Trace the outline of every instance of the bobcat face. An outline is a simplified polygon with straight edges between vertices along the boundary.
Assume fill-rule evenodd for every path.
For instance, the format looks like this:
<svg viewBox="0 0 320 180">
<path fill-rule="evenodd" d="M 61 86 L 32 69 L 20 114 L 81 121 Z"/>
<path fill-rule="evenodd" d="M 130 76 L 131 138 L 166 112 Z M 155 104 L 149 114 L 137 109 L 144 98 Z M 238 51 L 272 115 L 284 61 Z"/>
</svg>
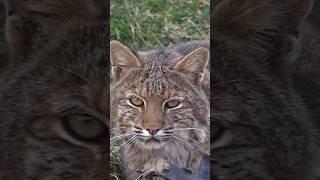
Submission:
<svg viewBox="0 0 320 180">
<path fill-rule="evenodd" d="M 187 83 L 176 73 L 169 70 L 164 67 L 159 67 L 159 69 L 152 70 L 148 69 L 138 72 L 132 72 L 127 76 L 128 78 L 123 80 L 123 84 L 115 86 L 117 90 L 112 92 L 119 103 L 117 113 L 120 128 L 121 127 L 128 127 L 129 129 L 126 133 L 135 133 L 139 142 L 147 148 L 159 148 L 170 140 L 173 135 L 185 136 L 189 136 L 188 131 L 183 131 L 183 128 L 197 127 L 201 125 L 197 121 L 197 117 L 201 117 L 200 115 L 202 110 L 200 108 L 206 108 L 202 105 L 207 103 L 202 94 L 192 89 L 193 87 Z M 144 79 L 146 72 L 153 73 L 157 73 L 160 77 L 153 79 L 152 74 Z M 191 95 L 196 93 L 197 97 L 201 97 L 200 102 L 196 102 L 195 97 Z M 124 82 L 130 82 L 129 88 Z M 195 103 L 197 103 L 198 107 L 194 109 Z M 163 74 L 159 74 L 162 68 Z M 157 81 L 159 83 L 152 84 Z M 162 87 L 164 89 L 157 89 Z"/>
<path fill-rule="evenodd" d="M 221 180 L 246 179 L 251 180 L 277 180 L 288 179 L 292 180 L 307 179 L 315 179 L 314 169 L 317 163 L 310 161 L 314 156 L 314 146 L 313 127 L 308 118 L 302 105 L 301 100 L 292 89 L 290 82 L 291 75 L 290 68 L 290 62 L 295 61 L 295 46 L 299 45 L 297 37 L 291 32 L 299 32 L 304 20 L 310 9 L 311 1 L 279 1 L 265 0 L 261 1 L 249 0 L 242 1 L 230 0 L 223 0 L 215 7 L 213 18 L 214 35 L 212 44 L 214 53 L 211 73 L 213 74 L 213 94 L 211 98 L 213 105 L 211 117 L 211 131 L 215 137 L 211 139 L 212 169 L 214 179 Z"/>
<path fill-rule="evenodd" d="M 172 67 L 164 62 L 171 60 L 189 61 L 188 57 L 185 59 L 176 53 L 168 51 L 161 54 L 170 53 L 171 59 L 153 59 L 159 54 L 153 54 L 154 58 L 149 54 L 144 54 L 144 57 L 132 57 L 137 65 L 126 70 L 122 66 L 122 71 L 128 71 L 119 76 L 121 69 L 115 69 L 114 77 L 121 76 L 119 79 L 116 79 L 111 88 L 111 92 L 112 96 L 111 103 L 115 110 L 112 112 L 113 126 L 120 134 L 129 135 L 124 139 L 139 147 L 149 149 L 158 149 L 169 143 L 182 143 L 191 137 L 197 141 L 202 141 L 206 136 L 205 129 L 207 125 L 206 117 L 208 110 L 208 103 L 204 95 L 195 84 L 191 83 L 189 79 L 179 69 L 182 64 L 176 67 Z M 199 56 L 195 58 L 207 61 L 206 57 L 207 50 L 200 48 Z M 121 51 L 130 52 L 117 42 L 110 47 L 117 46 L 115 51 Z M 113 61 L 117 61 L 115 53 Z M 126 57 L 127 60 L 131 57 Z"/>
</svg>

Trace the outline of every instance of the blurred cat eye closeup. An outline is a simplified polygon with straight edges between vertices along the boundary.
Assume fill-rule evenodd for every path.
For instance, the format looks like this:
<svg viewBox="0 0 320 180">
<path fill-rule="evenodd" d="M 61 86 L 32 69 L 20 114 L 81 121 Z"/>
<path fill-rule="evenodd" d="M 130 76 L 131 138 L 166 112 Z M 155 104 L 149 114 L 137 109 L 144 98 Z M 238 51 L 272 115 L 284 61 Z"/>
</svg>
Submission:
<svg viewBox="0 0 320 180">
<path fill-rule="evenodd" d="M 109 39 L 109 20 L 108 16 L 109 1 L 102 0 L 0 0 L 0 131 L 0 161 L 1 166 L 0 175 L 0 180 L 109 180 L 110 169 L 109 142 L 110 123 L 109 72 L 110 66 L 108 49 Z"/>
<path fill-rule="evenodd" d="M 320 180 L 320 115 L 320 6 L 320 0 L 218 0 L 213 2 L 211 15 L 212 25 L 211 39 L 213 48 L 211 79 L 213 88 L 210 95 L 212 100 L 211 112 L 211 137 L 210 142 L 212 179 L 217 180 Z"/>
</svg>

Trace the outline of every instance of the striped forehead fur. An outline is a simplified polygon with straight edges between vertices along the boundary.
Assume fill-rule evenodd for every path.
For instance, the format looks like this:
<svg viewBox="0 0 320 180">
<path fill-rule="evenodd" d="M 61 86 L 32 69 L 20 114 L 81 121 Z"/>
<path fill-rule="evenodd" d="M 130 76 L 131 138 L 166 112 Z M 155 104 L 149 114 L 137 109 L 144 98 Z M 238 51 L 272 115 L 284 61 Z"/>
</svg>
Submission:
<svg viewBox="0 0 320 180">
<path fill-rule="evenodd" d="M 172 62 L 181 58 L 180 54 L 170 50 L 166 49 L 159 49 L 161 50 L 150 51 L 147 53 L 141 53 L 143 58 L 144 59 L 140 59 L 144 62 L 143 72 L 144 70 L 144 75 L 141 80 L 143 83 L 144 88 L 146 89 L 149 96 L 160 96 L 164 94 L 167 89 L 169 85 L 168 77 L 168 73 L 169 69 L 172 64 Z"/>
<path fill-rule="evenodd" d="M 168 68 L 160 63 L 155 61 L 152 62 L 147 64 L 146 63 L 144 70 L 144 80 L 143 84 L 147 91 L 149 96 L 155 96 L 153 95 L 159 96 L 164 94 L 165 90 L 168 86 L 168 80 L 167 76 Z"/>
</svg>

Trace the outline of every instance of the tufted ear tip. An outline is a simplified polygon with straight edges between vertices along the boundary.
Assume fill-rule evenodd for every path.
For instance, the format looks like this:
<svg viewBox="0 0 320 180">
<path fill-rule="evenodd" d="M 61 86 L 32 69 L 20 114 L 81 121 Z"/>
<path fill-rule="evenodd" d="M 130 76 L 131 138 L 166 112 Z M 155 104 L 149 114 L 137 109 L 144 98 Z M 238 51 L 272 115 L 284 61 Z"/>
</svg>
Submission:
<svg viewBox="0 0 320 180">
<path fill-rule="evenodd" d="M 116 40 L 112 40 L 111 42 L 110 40 L 110 47 L 122 46 L 122 42 L 121 44 L 120 42 Z"/>
</svg>

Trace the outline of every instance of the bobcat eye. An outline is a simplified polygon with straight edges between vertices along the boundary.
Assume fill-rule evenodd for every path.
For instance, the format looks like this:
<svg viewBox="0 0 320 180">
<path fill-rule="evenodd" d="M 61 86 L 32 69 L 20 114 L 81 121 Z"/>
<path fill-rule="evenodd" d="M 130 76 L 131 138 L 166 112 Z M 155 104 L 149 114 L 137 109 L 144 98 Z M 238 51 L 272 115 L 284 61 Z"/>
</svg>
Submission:
<svg viewBox="0 0 320 180">
<path fill-rule="evenodd" d="M 180 101 L 176 100 L 170 100 L 166 102 L 165 107 L 169 108 L 173 108 L 177 107 L 180 103 Z"/>
<path fill-rule="evenodd" d="M 144 101 L 141 99 L 137 97 L 134 96 L 130 98 L 129 101 L 133 106 L 135 106 L 140 107 L 144 105 Z"/>
<path fill-rule="evenodd" d="M 98 138 L 102 136 L 107 133 L 107 129 L 105 125 L 99 120 L 87 115 L 79 115 L 75 116 L 72 116 L 67 118 L 65 123 L 66 129 L 67 127 L 68 132 L 75 136 L 76 136 L 81 139 L 90 140 Z"/>
</svg>

